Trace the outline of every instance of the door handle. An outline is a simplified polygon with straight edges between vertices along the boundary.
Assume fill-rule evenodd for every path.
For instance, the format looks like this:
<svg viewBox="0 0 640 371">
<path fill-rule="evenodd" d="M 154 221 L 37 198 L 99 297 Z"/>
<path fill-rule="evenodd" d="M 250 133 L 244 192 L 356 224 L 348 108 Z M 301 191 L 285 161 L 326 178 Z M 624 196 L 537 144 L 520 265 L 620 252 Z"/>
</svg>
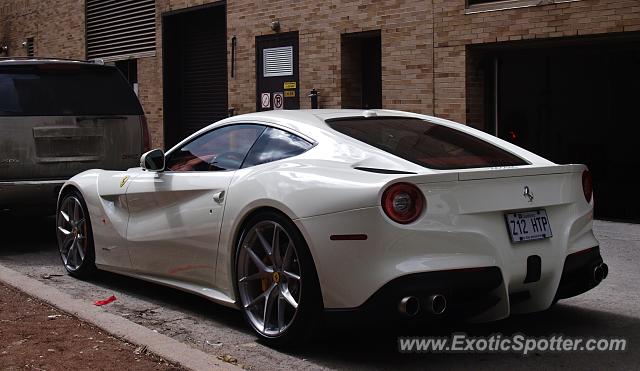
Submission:
<svg viewBox="0 0 640 371">
<path fill-rule="evenodd" d="M 221 204 L 224 200 L 226 191 L 222 191 L 215 193 L 213 196 L 213 200 L 217 203 Z"/>
</svg>

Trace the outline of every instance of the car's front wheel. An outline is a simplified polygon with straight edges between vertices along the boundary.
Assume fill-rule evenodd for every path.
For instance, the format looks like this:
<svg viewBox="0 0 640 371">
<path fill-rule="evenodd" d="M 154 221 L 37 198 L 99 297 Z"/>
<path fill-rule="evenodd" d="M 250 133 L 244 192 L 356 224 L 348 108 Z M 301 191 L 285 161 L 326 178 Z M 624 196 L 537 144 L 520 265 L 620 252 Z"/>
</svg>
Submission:
<svg viewBox="0 0 640 371">
<path fill-rule="evenodd" d="M 56 217 L 56 231 L 60 256 L 67 272 L 71 275 L 78 278 L 87 278 L 96 271 L 95 262 L 95 254 L 90 220 L 85 201 L 80 193 L 74 190 L 63 195 L 58 205 Z"/>
<path fill-rule="evenodd" d="M 240 238 L 236 254 L 236 283 L 240 304 L 246 320 L 259 335 L 272 345 L 283 345 L 306 339 L 318 322 L 322 306 L 317 276 L 310 252 L 301 234 L 292 222 L 284 216 L 274 212 L 265 212 L 252 217 L 246 224 Z"/>
</svg>

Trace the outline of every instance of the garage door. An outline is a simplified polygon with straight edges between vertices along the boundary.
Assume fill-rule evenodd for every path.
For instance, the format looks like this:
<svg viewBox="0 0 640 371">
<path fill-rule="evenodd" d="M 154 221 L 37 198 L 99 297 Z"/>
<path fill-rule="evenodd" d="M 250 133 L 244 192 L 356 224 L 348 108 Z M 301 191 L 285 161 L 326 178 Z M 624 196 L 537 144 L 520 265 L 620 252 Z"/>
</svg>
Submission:
<svg viewBox="0 0 640 371">
<path fill-rule="evenodd" d="M 164 22 L 164 58 L 165 134 L 165 146 L 169 147 L 196 131 L 212 123 L 228 116 L 228 107 L 226 47 L 226 19 L 224 5 L 166 16 Z"/>
<path fill-rule="evenodd" d="M 594 178 L 595 200 L 595 217 L 602 219 L 631 221 L 640 222 L 640 198 L 635 197 L 637 187 L 633 179 L 638 166 L 638 138 L 640 134 L 638 107 L 640 94 L 640 43 L 628 41 L 583 41 L 579 44 L 506 51 L 495 54 L 498 69 L 498 132 L 499 136 L 559 163 L 585 163 L 591 168 Z"/>
</svg>

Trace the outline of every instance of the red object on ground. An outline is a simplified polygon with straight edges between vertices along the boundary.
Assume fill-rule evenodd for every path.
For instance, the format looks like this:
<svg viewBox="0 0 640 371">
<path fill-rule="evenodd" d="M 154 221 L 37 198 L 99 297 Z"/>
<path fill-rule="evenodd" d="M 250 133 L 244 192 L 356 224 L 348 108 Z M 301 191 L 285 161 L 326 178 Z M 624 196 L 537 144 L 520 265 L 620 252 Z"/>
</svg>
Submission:
<svg viewBox="0 0 640 371">
<path fill-rule="evenodd" d="M 94 305 L 98 306 L 102 306 L 110 303 L 116 300 L 116 299 L 115 295 L 113 295 L 108 298 L 104 300 L 99 300 L 94 303 Z"/>
</svg>

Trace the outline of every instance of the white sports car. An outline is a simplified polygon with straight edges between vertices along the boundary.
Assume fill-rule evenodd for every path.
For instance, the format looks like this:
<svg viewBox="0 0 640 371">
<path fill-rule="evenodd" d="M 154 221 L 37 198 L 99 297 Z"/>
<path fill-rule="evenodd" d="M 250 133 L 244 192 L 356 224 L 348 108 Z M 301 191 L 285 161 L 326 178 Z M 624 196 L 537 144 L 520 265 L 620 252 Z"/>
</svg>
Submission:
<svg viewBox="0 0 640 371">
<path fill-rule="evenodd" d="M 89 170 L 71 178 L 60 191 L 57 215 L 57 232 L 62 263 L 71 275 L 83 278 L 100 269 L 149 280 L 201 295 L 221 304 L 241 309 L 255 332 L 275 345 L 306 337 L 324 314 L 355 314 L 359 317 L 426 319 L 452 317 L 480 321 L 498 320 L 512 313 L 543 311 L 560 299 L 577 295 L 594 287 L 608 274 L 592 230 L 593 207 L 591 177 L 585 165 L 558 165 L 514 145 L 467 126 L 434 117 L 389 110 L 304 110 L 264 112 L 230 117 L 194 133 L 165 154 L 160 150 L 152 150 L 141 157 L 141 167 L 122 171 Z"/>
</svg>

